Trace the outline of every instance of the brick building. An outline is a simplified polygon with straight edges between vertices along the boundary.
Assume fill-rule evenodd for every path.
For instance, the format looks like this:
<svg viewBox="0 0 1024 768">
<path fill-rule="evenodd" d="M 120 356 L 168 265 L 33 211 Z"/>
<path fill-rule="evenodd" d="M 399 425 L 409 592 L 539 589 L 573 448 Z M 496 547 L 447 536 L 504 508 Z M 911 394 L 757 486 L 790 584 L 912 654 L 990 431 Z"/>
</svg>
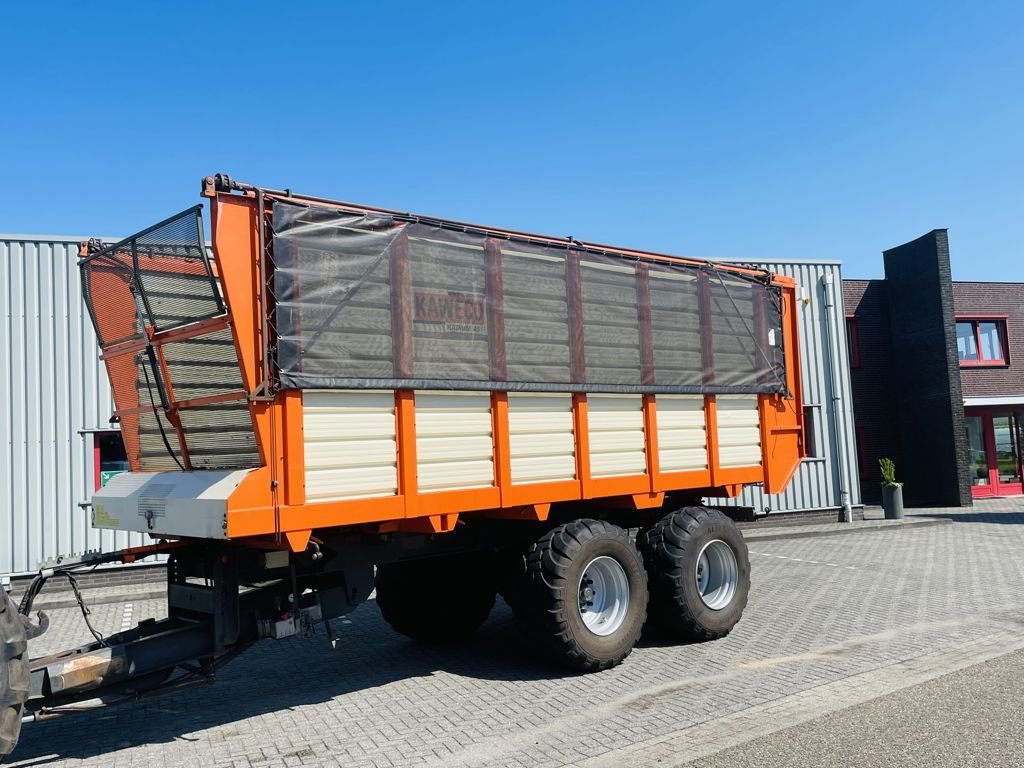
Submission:
<svg viewBox="0 0 1024 768">
<path fill-rule="evenodd" d="M 1015 495 L 1023 493 L 1021 458 L 1024 432 L 1024 283 L 953 282 L 951 274 L 946 230 L 937 230 L 884 253 L 884 280 L 843 280 L 862 496 L 867 503 L 880 501 L 879 457 L 894 459 L 908 505 L 969 505 L 977 497 Z"/>
</svg>

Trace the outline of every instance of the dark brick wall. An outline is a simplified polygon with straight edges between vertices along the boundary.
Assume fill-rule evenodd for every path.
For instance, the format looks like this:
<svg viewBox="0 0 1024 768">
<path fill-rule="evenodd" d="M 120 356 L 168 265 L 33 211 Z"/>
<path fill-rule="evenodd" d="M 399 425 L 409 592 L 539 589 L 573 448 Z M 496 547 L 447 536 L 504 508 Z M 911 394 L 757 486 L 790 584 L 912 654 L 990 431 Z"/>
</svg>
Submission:
<svg viewBox="0 0 1024 768">
<path fill-rule="evenodd" d="M 934 230 L 926 235 L 883 253 L 888 297 L 891 337 L 892 382 L 901 435 L 902 457 L 901 479 L 905 482 L 904 499 L 908 506 L 955 506 L 972 504 L 967 466 L 968 459 L 959 363 L 956 348 L 954 303 L 946 230 Z"/>
<path fill-rule="evenodd" d="M 886 280 L 843 280 L 845 311 L 856 319 L 859 339 L 860 365 L 851 369 L 854 417 L 859 439 L 863 441 L 861 490 L 864 503 L 881 503 L 881 479 L 878 462 L 881 457 L 891 457 L 900 468 L 903 461 L 894 391 L 892 384 L 892 366 L 890 344 L 889 300 Z"/>
<path fill-rule="evenodd" d="M 975 315 L 1006 315 L 1009 366 L 995 368 L 967 366 L 960 369 L 963 394 L 968 397 L 1024 394 L 1024 283 L 1000 283 L 954 282 L 953 291 L 956 314 Z"/>
</svg>

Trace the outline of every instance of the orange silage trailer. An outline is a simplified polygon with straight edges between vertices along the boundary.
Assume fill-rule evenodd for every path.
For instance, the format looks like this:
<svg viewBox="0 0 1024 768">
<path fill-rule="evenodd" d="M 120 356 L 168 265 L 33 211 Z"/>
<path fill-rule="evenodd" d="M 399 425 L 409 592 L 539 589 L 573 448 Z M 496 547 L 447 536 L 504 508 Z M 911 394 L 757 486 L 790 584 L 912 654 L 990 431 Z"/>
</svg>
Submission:
<svg viewBox="0 0 1024 768">
<path fill-rule="evenodd" d="M 762 270 L 506 230 L 255 187 L 217 174 L 201 181 L 212 227 L 212 250 L 204 238 L 202 206 L 193 207 L 117 244 L 83 243 L 80 262 L 83 290 L 108 372 L 131 471 L 113 478 L 93 499 L 94 527 L 150 533 L 152 546 L 45 565 L 31 594 L 48 578 L 105 560 L 130 561 L 157 553 L 168 554 L 168 618 L 93 645 L 30 662 L 26 653 L 6 663 L 29 665 L 32 696 L 8 696 L 7 719 L 51 714 L 104 688 L 165 690 L 181 683 L 171 672 L 195 661 L 208 674 L 251 642 L 300 630 L 345 614 L 372 596 L 393 628 L 415 639 L 434 642 L 465 637 L 483 623 L 500 593 L 511 606 L 526 637 L 551 658 L 582 670 L 603 670 L 628 656 L 647 618 L 678 639 L 721 637 L 740 619 L 749 587 L 749 559 L 734 521 L 702 499 L 736 495 L 748 483 L 781 493 L 804 456 L 795 281 Z M 31 596 L 17 610 L 26 635 L 42 631 L 28 620 Z M 0 747 L 12 748 L 18 731 L 0 725 Z M 7 602 L 0 621 L 16 610 Z"/>
</svg>

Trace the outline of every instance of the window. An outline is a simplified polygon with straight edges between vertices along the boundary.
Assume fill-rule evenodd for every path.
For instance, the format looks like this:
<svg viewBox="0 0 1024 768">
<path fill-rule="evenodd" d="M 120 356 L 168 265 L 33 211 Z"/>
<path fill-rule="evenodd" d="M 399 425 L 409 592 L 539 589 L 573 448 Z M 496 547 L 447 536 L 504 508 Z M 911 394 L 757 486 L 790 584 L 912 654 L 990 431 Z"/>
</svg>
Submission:
<svg viewBox="0 0 1024 768">
<path fill-rule="evenodd" d="M 858 319 L 854 316 L 847 316 L 846 320 L 847 340 L 849 364 L 851 368 L 859 368 L 861 364 L 860 355 L 860 341 Z"/>
<path fill-rule="evenodd" d="M 96 491 L 105 485 L 113 476 L 129 470 L 129 466 L 126 453 L 121 434 L 117 430 L 108 432 L 98 432 L 94 434 L 94 483 Z"/>
<path fill-rule="evenodd" d="M 805 453 L 805 458 L 822 458 L 819 454 L 819 447 L 817 437 L 817 430 L 815 420 L 815 416 L 820 407 L 815 405 L 809 405 L 803 407 L 803 437 Z"/>
<path fill-rule="evenodd" d="M 1006 318 L 971 318 L 959 317 L 956 323 L 958 357 L 962 366 L 1006 365 L 1008 361 L 1005 353 L 1006 345 Z"/>
</svg>

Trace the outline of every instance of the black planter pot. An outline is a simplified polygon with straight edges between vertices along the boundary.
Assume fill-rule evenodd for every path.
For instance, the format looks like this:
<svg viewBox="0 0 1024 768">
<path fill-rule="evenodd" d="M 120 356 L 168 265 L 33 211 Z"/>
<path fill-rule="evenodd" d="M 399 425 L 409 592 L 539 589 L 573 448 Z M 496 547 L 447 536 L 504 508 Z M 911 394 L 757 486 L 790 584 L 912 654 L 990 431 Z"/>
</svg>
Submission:
<svg viewBox="0 0 1024 768">
<path fill-rule="evenodd" d="M 903 507 L 902 486 L 882 486 L 882 495 L 884 514 L 885 519 L 903 519 L 904 515 Z"/>
</svg>

